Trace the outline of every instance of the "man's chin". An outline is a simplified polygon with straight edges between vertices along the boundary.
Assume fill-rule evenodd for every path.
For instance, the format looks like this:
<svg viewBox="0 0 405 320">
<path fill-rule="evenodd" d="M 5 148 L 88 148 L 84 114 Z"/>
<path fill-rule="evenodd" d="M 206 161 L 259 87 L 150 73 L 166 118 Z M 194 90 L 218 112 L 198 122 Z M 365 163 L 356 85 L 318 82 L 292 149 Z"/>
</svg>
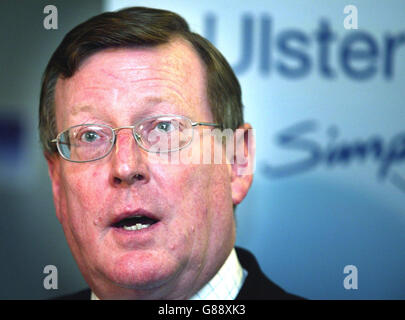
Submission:
<svg viewBox="0 0 405 320">
<path fill-rule="evenodd" d="M 178 273 L 178 271 L 175 265 L 170 266 L 152 258 L 140 260 L 136 260 L 132 257 L 125 256 L 114 263 L 109 270 L 103 270 L 104 275 L 112 283 L 118 287 L 128 289 L 140 291 L 146 290 L 147 291 L 157 289 L 163 286 L 175 278 Z"/>
</svg>

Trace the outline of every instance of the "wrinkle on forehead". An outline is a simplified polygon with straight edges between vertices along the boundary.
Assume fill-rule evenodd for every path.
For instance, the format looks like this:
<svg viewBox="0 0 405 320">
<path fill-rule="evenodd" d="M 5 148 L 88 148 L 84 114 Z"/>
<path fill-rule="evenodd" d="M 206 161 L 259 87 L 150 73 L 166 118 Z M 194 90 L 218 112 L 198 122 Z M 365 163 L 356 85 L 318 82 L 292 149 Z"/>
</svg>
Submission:
<svg viewBox="0 0 405 320">
<path fill-rule="evenodd" d="M 186 40 L 176 39 L 171 42 L 154 47 L 120 48 L 107 49 L 99 52 L 89 57 L 72 77 L 67 79 L 59 79 L 56 85 L 55 101 L 63 110 L 63 114 L 58 114 L 65 119 L 67 113 L 77 113 L 74 106 L 92 105 L 92 99 L 111 106 L 122 103 L 124 99 L 140 100 L 142 95 L 137 94 L 143 90 L 148 90 L 164 97 L 168 92 L 191 105 L 198 107 L 204 105 L 208 108 L 206 89 L 206 73 L 204 64 L 192 46 Z"/>
<path fill-rule="evenodd" d="M 202 75 L 205 79 L 205 67 L 198 55 L 190 44 L 186 41 L 179 38 L 168 43 L 152 47 L 120 48 L 113 48 L 104 50 L 86 60 L 81 66 L 76 74 L 85 67 L 88 72 L 95 71 L 102 72 L 107 76 L 115 80 L 130 81 L 139 77 L 147 76 L 152 73 L 162 76 L 175 75 L 178 80 L 183 82 L 189 80 L 191 75 Z M 113 64 L 115 66 L 114 71 L 105 67 Z M 151 64 L 151 55 L 153 55 L 153 64 Z"/>
</svg>

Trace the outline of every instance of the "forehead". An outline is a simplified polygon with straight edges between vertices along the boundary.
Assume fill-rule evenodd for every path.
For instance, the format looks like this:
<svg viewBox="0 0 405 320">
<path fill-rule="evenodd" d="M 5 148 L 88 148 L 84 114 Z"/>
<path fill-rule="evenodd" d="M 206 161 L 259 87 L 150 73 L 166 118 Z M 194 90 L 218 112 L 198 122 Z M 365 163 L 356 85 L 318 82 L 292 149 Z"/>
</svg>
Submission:
<svg viewBox="0 0 405 320">
<path fill-rule="evenodd" d="M 177 39 L 165 44 L 153 47 L 106 49 L 87 58 L 73 76 L 67 79 L 58 79 L 55 92 L 56 115 L 58 128 L 69 122 L 69 117 L 74 116 L 81 110 L 88 110 L 96 109 L 101 112 L 120 112 L 124 110 L 128 112 L 142 112 L 148 107 L 163 101 L 174 102 L 181 106 L 193 107 L 197 111 L 208 112 L 203 107 L 207 108 L 205 67 L 197 53 L 187 41 L 181 39 Z"/>
</svg>

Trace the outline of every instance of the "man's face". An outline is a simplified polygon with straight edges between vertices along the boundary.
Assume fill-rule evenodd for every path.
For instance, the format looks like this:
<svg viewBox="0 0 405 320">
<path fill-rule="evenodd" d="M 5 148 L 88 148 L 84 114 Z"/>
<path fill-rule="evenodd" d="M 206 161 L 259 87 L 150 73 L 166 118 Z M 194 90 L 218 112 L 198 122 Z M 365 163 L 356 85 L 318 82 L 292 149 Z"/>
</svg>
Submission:
<svg viewBox="0 0 405 320">
<path fill-rule="evenodd" d="M 212 277 L 225 260 L 234 244 L 235 230 L 233 215 L 233 204 L 241 200 L 232 188 L 232 167 L 225 164 L 168 164 L 150 160 L 158 158 L 159 154 L 150 154 L 140 148 L 134 139 L 131 130 L 124 129 L 118 132 L 115 146 L 111 153 L 103 159 L 86 163 L 75 163 L 64 160 L 56 155 L 48 158 L 57 215 L 62 225 L 69 245 L 82 273 L 92 289 L 101 298 L 186 298 L 193 294 Z M 88 58 L 71 78 L 57 81 L 55 97 L 57 128 L 58 132 L 74 125 L 88 123 L 104 124 L 113 127 L 128 126 L 145 117 L 162 114 L 174 114 L 186 116 L 195 121 L 213 122 L 206 94 L 206 77 L 203 64 L 189 44 L 181 40 L 176 40 L 167 44 L 150 48 L 118 49 L 105 50 Z M 150 227 L 135 231 L 125 230 L 114 225 L 118 220 L 135 215 L 146 215 L 158 221 Z M 192 148 L 186 148 L 177 152 L 188 153 Z"/>
</svg>

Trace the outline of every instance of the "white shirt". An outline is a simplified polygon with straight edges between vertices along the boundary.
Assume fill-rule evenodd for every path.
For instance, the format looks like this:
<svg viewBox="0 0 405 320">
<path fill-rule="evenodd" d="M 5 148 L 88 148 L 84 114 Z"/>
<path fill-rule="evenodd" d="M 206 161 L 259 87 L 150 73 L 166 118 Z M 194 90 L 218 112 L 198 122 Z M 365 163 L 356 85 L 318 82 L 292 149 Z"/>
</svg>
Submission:
<svg viewBox="0 0 405 320">
<path fill-rule="evenodd" d="M 198 292 L 194 296 L 189 299 L 192 300 L 234 300 L 237 296 L 244 282 L 247 275 L 247 271 L 243 269 L 237 257 L 235 249 L 233 249 L 223 265 L 214 277 Z"/>
<path fill-rule="evenodd" d="M 233 249 L 221 268 L 213 278 L 189 300 L 234 300 L 237 296 L 247 276 L 247 271 L 242 268 L 236 254 L 236 250 Z M 100 300 L 92 291 L 91 296 L 91 300 Z"/>
</svg>

